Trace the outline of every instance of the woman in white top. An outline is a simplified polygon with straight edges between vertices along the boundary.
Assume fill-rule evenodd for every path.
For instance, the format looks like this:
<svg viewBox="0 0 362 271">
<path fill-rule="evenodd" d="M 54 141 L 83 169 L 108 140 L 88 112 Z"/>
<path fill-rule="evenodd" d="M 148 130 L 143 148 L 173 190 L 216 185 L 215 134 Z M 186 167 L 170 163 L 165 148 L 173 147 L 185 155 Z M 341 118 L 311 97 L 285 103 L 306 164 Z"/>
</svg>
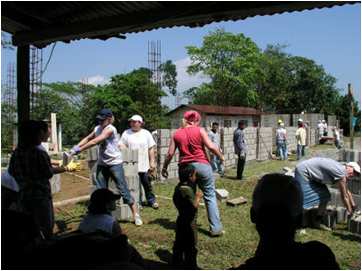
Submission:
<svg viewBox="0 0 362 271">
<path fill-rule="evenodd" d="M 79 230 L 84 233 L 88 233 L 100 231 L 110 235 L 112 237 L 116 237 L 122 234 L 122 231 L 120 225 L 112 215 L 111 212 L 116 209 L 116 200 L 120 199 L 120 195 L 115 194 L 111 191 L 106 188 L 101 188 L 93 192 L 90 199 L 90 203 L 88 207 L 88 212 L 81 222 L 79 226 Z"/>
</svg>

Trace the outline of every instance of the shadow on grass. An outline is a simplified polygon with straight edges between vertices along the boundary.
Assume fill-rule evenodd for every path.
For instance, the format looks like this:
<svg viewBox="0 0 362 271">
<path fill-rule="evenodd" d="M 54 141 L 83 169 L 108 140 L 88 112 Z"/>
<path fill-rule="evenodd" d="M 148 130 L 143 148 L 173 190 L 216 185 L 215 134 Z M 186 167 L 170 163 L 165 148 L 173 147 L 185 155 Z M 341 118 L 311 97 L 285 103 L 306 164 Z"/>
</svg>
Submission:
<svg viewBox="0 0 362 271">
<path fill-rule="evenodd" d="M 346 234 L 337 232 L 333 232 L 333 235 L 340 237 L 343 240 L 356 241 L 361 242 L 361 237 L 353 234 L 352 233 L 348 233 Z"/>
<path fill-rule="evenodd" d="M 155 251 L 155 253 L 159 258 L 160 260 L 169 264 L 171 264 L 172 260 L 172 252 L 171 254 L 168 250 L 164 249 L 159 249 Z"/>
<path fill-rule="evenodd" d="M 166 229 L 169 229 L 174 230 L 176 228 L 176 224 L 175 222 L 170 220 L 171 219 L 160 218 L 158 218 L 154 220 L 149 222 L 148 224 L 157 224 L 161 226 Z"/>
<path fill-rule="evenodd" d="M 157 261 L 148 259 L 144 259 L 144 261 L 145 269 L 150 270 L 168 270 L 170 269 L 170 265 L 167 263 Z"/>
</svg>

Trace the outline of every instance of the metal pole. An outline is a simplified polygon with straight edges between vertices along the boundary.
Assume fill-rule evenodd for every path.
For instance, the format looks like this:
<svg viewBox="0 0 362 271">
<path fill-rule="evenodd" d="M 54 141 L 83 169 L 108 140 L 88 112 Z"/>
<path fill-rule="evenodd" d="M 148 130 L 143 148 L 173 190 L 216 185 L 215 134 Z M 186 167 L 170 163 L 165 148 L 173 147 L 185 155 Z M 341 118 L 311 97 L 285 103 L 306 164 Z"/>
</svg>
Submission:
<svg viewBox="0 0 362 271">
<path fill-rule="evenodd" d="M 17 79 L 18 93 L 17 97 L 18 117 L 18 122 L 29 120 L 30 114 L 30 85 L 29 62 L 29 45 L 25 45 L 17 47 Z"/>
<path fill-rule="evenodd" d="M 353 93 L 351 84 L 349 82 L 348 87 L 348 93 L 350 100 L 350 148 L 353 149 L 354 147 L 354 129 L 353 124 L 354 110 L 353 97 Z"/>
</svg>

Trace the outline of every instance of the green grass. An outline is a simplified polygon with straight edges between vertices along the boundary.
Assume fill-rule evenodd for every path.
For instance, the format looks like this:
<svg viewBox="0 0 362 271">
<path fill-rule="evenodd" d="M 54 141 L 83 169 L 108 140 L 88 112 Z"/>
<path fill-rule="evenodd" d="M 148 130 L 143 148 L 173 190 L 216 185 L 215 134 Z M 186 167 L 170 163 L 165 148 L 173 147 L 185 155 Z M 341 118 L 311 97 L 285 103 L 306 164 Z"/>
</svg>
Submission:
<svg viewBox="0 0 362 271">
<path fill-rule="evenodd" d="M 216 187 L 228 190 L 231 198 L 241 196 L 247 199 L 249 203 L 235 207 L 231 207 L 219 202 L 219 206 L 222 222 L 227 234 L 218 238 L 211 238 L 207 235 L 208 225 L 205 207 L 200 205 L 198 220 L 199 229 L 198 242 L 198 262 L 200 267 L 204 269 L 227 269 L 242 263 L 254 254 L 258 241 L 258 235 L 254 226 L 250 221 L 249 213 L 252 193 L 258 177 L 269 172 L 280 172 L 284 166 L 292 167 L 297 162 L 293 161 L 275 161 L 257 162 L 253 161 L 246 165 L 245 175 L 245 181 L 241 182 L 232 178 L 235 174 L 235 170 L 227 170 L 227 178 L 217 180 Z M 175 182 L 155 183 L 154 189 L 159 198 L 160 210 L 145 208 L 141 212 L 145 225 L 138 227 L 131 223 L 121 222 L 121 226 L 129 237 L 130 241 L 146 259 L 162 262 L 167 262 L 171 255 L 174 238 L 174 229 L 177 212 L 173 205 L 172 200 L 165 198 L 172 198 Z M 310 229 L 306 229 L 307 234 L 301 236 L 297 233 L 297 240 L 303 242 L 314 240 L 318 240 L 328 245 L 335 254 L 342 269 L 360 269 L 360 238 L 349 234 L 346 230 L 346 225 L 339 225 L 333 233 Z M 86 211 L 84 205 L 78 205 L 67 213 L 59 212 L 57 218 L 61 218 L 76 227 L 80 215 Z"/>
</svg>

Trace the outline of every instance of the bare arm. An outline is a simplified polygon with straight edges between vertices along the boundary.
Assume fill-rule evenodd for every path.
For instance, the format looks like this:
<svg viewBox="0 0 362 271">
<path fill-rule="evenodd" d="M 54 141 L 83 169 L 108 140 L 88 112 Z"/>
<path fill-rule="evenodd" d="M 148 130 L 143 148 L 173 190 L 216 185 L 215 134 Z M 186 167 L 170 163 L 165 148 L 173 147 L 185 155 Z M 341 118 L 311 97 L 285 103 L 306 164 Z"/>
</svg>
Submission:
<svg viewBox="0 0 362 271">
<path fill-rule="evenodd" d="M 218 156 L 221 161 L 224 161 L 224 157 L 217 146 L 214 144 L 212 142 L 209 138 L 205 130 L 202 128 L 200 131 L 202 140 L 204 145 L 213 153 Z"/>
<path fill-rule="evenodd" d="M 66 168 L 62 166 L 58 166 L 56 167 L 52 167 L 52 169 L 54 174 L 58 174 L 66 172 Z"/>
<path fill-rule="evenodd" d="M 81 147 L 87 143 L 92 139 L 95 137 L 95 133 L 94 131 L 92 132 L 87 136 L 81 140 L 78 144 L 79 147 Z"/>
<path fill-rule="evenodd" d="M 193 204 L 195 208 L 199 208 L 198 207 L 203 196 L 203 193 L 201 191 L 197 191 L 195 197 L 194 204 Z"/>
<path fill-rule="evenodd" d="M 100 135 L 90 140 L 86 143 L 81 146 L 80 147 L 80 151 L 83 151 L 92 147 L 105 140 L 111 136 L 113 132 L 111 129 L 104 129 Z"/>
<path fill-rule="evenodd" d="M 167 178 L 168 176 L 167 168 L 173 157 L 175 153 L 176 149 L 176 145 L 174 141 L 173 137 L 171 137 L 170 143 L 167 155 L 165 159 L 161 174 L 162 174 L 163 177 Z"/>
<path fill-rule="evenodd" d="M 341 198 L 345 206 L 346 207 L 349 214 L 352 214 L 352 208 L 350 200 L 348 193 L 348 189 L 346 183 L 346 177 L 343 177 L 338 183 L 338 187 L 340 192 Z"/>
<path fill-rule="evenodd" d="M 150 148 L 149 148 L 148 152 L 149 156 L 149 159 L 150 169 L 152 169 L 156 168 L 155 157 L 155 146 L 154 146 Z"/>
</svg>

